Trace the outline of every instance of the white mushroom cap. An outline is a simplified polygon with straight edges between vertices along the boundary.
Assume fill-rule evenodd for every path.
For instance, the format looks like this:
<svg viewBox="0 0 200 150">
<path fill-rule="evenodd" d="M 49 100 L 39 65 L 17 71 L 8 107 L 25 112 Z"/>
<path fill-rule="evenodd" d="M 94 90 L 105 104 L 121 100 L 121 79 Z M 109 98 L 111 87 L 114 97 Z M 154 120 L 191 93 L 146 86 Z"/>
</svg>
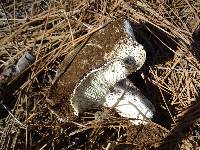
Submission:
<svg viewBox="0 0 200 150">
<path fill-rule="evenodd" d="M 155 108 L 151 102 L 143 95 L 139 89 L 138 89 L 132 84 L 127 80 L 124 79 L 124 80 L 119 81 L 114 87 L 113 91 L 106 95 L 106 101 L 103 105 L 106 107 L 113 108 L 115 108 L 119 114 L 120 115 L 127 118 L 132 119 L 131 122 L 136 125 L 143 124 L 147 124 L 149 120 L 149 119 L 153 118 L 155 112 Z"/>
<path fill-rule="evenodd" d="M 117 61 L 116 59 L 112 61 L 97 69 L 92 71 L 85 76 L 76 86 L 70 99 L 72 107 L 74 108 L 76 116 L 77 115 L 89 109 L 96 108 L 101 105 L 105 102 L 105 96 L 109 93 L 111 88 L 113 88 L 115 84 L 119 81 L 123 79 L 128 75 L 128 71 L 125 64 L 124 65 L 124 61 L 118 59 Z"/>
<path fill-rule="evenodd" d="M 141 93 L 139 89 L 138 89 L 126 79 L 126 75 L 127 69 L 124 64 L 123 60 L 113 60 L 113 61 L 98 69 L 93 71 L 83 78 L 80 82 L 76 87 L 70 100 L 71 104 L 74 109 L 76 115 L 85 111 L 96 108 L 101 105 L 111 108 L 115 108 L 121 116 L 133 119 L 137 119 L 132 121 L 135 125 L 141 124 L 146 124 L 148 119 L 152 119 L 155 111 L 155 108 L 151 102 Z"/>
<path fill-rule="evenodd" d="M 136 124 L 145 123 L 144 119 L 148 119 L 152 118 L 155 111 L 154 107 L 148 99 L 144 97 L 138 89 L 127 81 L 126 77 L 131 73 L 141 68 L 145 61 L 146 57 L 146 53 L 142 46 L 134 39 L 133 31 L 129 22 L 126 20 L 124 24 L 124 31 L 126 32 L 126 36 L 120 39 L 115 45 L 112 51 L 104 55 L 104 58 L 107 63 L 97 69 L 95 69 L 88 73 L 75 87 L 70 99 L 71 104 L 74 109 L 76 115 L 84 112 L 85 111 L 99 107 L 101 105 L 112 108 L 113 107 L 118 111 L 121 116 L 131 118 L 140 119 L 142 120 L 134 120 L 133 123 Z M 118 103 L 118 98 L 120 100 Z"/>
</svg>

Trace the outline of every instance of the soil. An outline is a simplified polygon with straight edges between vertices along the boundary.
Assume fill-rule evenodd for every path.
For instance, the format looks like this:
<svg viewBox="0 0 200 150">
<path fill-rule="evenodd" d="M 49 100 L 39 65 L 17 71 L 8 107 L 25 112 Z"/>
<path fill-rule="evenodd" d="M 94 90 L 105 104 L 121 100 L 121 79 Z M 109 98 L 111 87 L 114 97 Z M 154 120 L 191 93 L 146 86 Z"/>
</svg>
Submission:
<svg viewBox="0 0 200 150">
<path fill-rule="evenodd" d="M 160 141 L 160 140 L 164 138 L 166 134 L 166 131 L 165 131 L 159 127 L 154 124 L 150 124 L 145 126 L 140 126 L 136 127 L 130 126 L 127 133 L 127 141 L 131 143 L 135 146 L 134 149 L 155 149 L 158 144 Z"/>
</svg>

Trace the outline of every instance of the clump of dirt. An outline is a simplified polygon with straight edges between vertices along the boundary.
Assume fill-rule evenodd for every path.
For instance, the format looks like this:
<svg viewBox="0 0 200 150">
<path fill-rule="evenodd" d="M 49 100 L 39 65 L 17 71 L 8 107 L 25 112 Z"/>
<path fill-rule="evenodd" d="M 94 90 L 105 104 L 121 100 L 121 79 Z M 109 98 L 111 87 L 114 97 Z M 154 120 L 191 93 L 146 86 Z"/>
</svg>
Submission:
<svg viewBox="0 0 200 150">
<path fill-rule="evenodd" d="M 167 131 L 166 129 L 162 129 L 162 127 L 157 125 L 158 124 L 151 124 L 151 123 L 145 126 L 130 126 L 127 130 L 127 142 L 130 142 L 133 146 L 134 144 L 134 149 L 146 149 L 153 148 L 155 149 L 158 144 L 159 144 L 160 140 L 164 138 L 166 135 Z"/>
<path fill-rule="evenodd" d="M 98 149 L 101 147 L 115 149 L 128 149 L 126 150 L 135 149 L 156 149 L 163 138 L 167 136 L 168 130 L 157 124 L 153 123 L 143 126 L 144 125 L 136 126 L 130 123 L 130 121 L 124 120 L 120 120 L 116 118 L 115 119 L 107 120 L 103 120 L 93 123 L 95 124 L 89 124 L 91 125 L 87 132 L 84 129 L 84 132 L 77 133 L 79 137 L 82 137 L 86 135 L 89 136 L 88 138 L 84 137 L 83 141 L 81 141 L 83 145 L 84 145 L 89 149 Z M 77 148 L 74 144 L 73 148 Z M 77 130 L 80 131 L 82 130 Z"/>
</svg>

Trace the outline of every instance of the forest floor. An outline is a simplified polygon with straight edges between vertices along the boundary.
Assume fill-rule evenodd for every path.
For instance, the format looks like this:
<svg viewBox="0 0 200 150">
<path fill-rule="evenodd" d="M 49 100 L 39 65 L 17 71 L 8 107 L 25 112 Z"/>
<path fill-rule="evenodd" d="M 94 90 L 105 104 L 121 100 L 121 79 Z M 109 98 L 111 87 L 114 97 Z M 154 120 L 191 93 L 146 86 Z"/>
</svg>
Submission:
<svg viewBox="0 0 200 150">
<path fill-rule="evenodd" d="M 200 78 L 200 67 L 199 63 L 200 59 L 200 2 L 196 0 L 191 1 L 187 0 L 169 0 L 165 1 L 161 0 L 137 0 L 133 1 L 123 0 L 40 0 L 2 0 L 0 3 L 0 73 L 4 71 L 16 63 L 25 52 L 30 52 L 35 58 L 34 62 L 16 78 L 9 78 L 9 82 L 3 83 L 0 82 L 0 149 L 4 150 L 11 149 L 126 149 L 200 149 L 200 102 L 199 98 Z M 106 120 L 95 121 L 93 112 L 89 112 L 80 117 L 70 118 L 70 114 L 68 114 L 69 121 L 62 122 L 51 110 L 47 97 L 57 70 L 61 67 L 62 61 L 67 59 L 72 60 L 71 52 L 78 46 L 82 44 L 94 33 L 99 31 L 107 24 L 124 16 L 128 17 L 135 27 L 136 37 L 139 42 L 143 45 L 147 52 L 147 59 L 143 68 L 129 77 L 133 82 L 155 106 L 156 110 L 156 114 L 153 120 L 147 125 L 133 126 L 128 119 L 120 117 L 113 111 L 108 109 L 111 116 Z M 0 81 L 4 79 L 1 75 Z"/>
</svg>

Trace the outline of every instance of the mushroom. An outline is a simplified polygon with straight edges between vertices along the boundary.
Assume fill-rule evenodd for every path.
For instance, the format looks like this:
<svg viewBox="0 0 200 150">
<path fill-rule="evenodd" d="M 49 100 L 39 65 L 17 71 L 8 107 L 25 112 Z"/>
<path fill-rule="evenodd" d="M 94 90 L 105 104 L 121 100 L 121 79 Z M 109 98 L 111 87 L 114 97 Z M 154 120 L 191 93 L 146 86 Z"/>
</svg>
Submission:
<svg viewBox="0 0 200 150">
<path fill-rule="evenodd" d="M 146 60 L 146 52 L 141 44 L 136 41 L 134 36 L 133 29 L 128 19 L 122 19 L 113 22 L 103 29 L 93 35 L 84 48 L 78 54 L 67 70 L 55 85 L 51 89 L 49 98 L 54 104 L 59 103 L 63 106 L 63 97 L 68 97 L 75 115 L 78 115 L 88 110 L 98 108 L 99 106 L 103 106 L 116 109 L 119 114 L 124 117 L 142 120 L 140 121 L 131 121 L 135 124 L 145 123 L 148 121 L 144 121 L 152 118 L 155 111 L 153 104 L 148 99 L 142 95 L 140 90 L 135 87 L 127 78 L 127 76 L 141 68 Z"/>
</svg>

